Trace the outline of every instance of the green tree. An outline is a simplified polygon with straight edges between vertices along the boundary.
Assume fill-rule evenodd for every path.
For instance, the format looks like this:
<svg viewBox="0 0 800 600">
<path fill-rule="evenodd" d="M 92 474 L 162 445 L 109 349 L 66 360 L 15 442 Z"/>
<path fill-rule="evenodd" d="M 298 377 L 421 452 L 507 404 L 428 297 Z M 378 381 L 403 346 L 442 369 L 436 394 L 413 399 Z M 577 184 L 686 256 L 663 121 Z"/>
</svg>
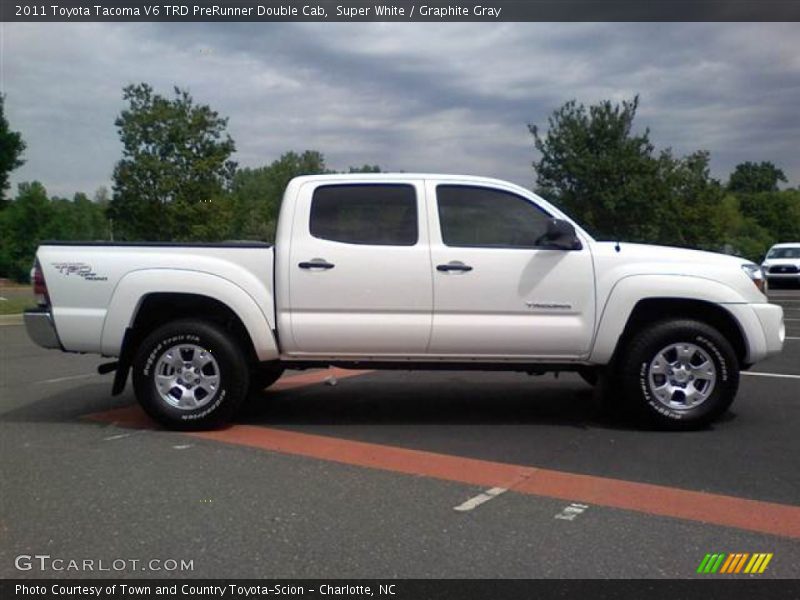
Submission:
<svg viewBox="0 0 800 600">
<path fill-rule="evenodd" d="M 123 157 L 116 165 L 113 176 L 113 198 L 109 207 L 109 217 L 113 219 L 119 239 L 162 240 L 189 240 L 208 233 L 214 227 L 203 219 L 218 218 L 226 213 L 210 207 L 221 198 L 233 179 L 236 165 L 230 158 L 236 146 L 226 131 L 227 120 L 206 105 L 197 105 L 187 91 L 175 88 L 172 100 L 154 93 L 150 85 L 143 83 L 124 87 L 123 98 L 129 104 L 115 121 L 123 146 Z M 230 224 L 219 223 L 215 227 L 225 230 Z"/>
<path fill-rule="evenodd" d="M 725 233 L 724 225 L 717 216 L 725 196 L 724 189 L 720 182 L 711 177 L 709 165 L 710 159 L 709 153 L 705 151 L 698 151 L 682 158 L 675 158 L 669 150 L 664 150 L 658 158 L 659 169 L 658 176 L 653 184 L 651 192 L 645 196 L 655 207 L 658 226 L 658 234 L 655 241 L 665 244 L 714 250 L 720 250 Z"/>
<path fill-rule="evenodd" d="M 80 192 L 75 194 L 72 200 L 55 197 L 51 199 L 52 219 L 45 234 L 49 239 L 75 241 L 95 241 L 108 239 L 108 229 L 105 217 L 105 206 L 93 201 L 85 194 Z"/>
<path fill-rule="evenodd" d="M 258 239 L 273 242 L 278 213 L 283 193 L 290 180 L 296 176 L 329 173 L 323 154 L 314 150 L 307 150 L 301 153 L 291 151 L 285 153 L 278 159 L 262 167 L 241 169 L 236 173 L 232 187 L 233 207 L 233 224 L 231 237 L 242 239 Z"/>
<path fill-rule="evenodd" d="M 348 172 L 352 174 L 363 173 L 380 173 L 381 169 L 379 165 L 373 165 L 365 164 L 359 167 L 350 166 Z"/>
<path fill-rule="evenodd" d="M 20 184 L 17 198 L 8 205 L 7 209 L 0 213 L 0 275 L 24 282 L 28 279 L 36 249 L 41 241 L 49 238 L 52 230 L 54 213 L 52 205 L 42 184 L 38 182 Z"/>
<path fill-rule="evenodd" d="M 762 242 L 742 244 L 748 225 L 756 224 L 755 218 L 746 222 L 740 218 L 738 202 L 725 204 L 725 187 L 710 175 L 708 151 L 697 151 L 683 157 L 675 157 L 669 148 L 656 154 L 647 129 L 640 133 L 634 133 L 634 121 L 638 105 L 638 96 L 618 104 L 606 101 L 588 108 L 573 101 L 566 103 L 549 118 L 547 132 L 542 134 L 536 126 L 528 125 L 541 158 L 533 164 L 537 178 L 538 191 L 554 201 L 601 238 L 651 242 L 720 251 L 725 247 L 746 248 L 749 253 Z M 754 234 L 758 238 L 764 232 L 763 228 Z M 724 220 L 720 215 L 723 208 L 727 211 Z"/>
<path fill-rule="evenodd" d="M 742 215 L 751 218 L 768 232 L 772 237 L 773 243 L 782 242 L 791 242 L 800 240 L 800 190 L 790 190 L 764 192 L 752 194 L 738 194 Z"/>
<path fill-rule="evenodd" d="M 720 241 L 724 250 L 747 258 L 759 263 L 773 242 L 773 236 L 753 218 L 742 213 L 739 197 L 728 193 L 723 199 L 718 210 L 714 216 L 714 228 L 720 232 Z"/>
<path fill-rule="evenodd" d="M 21 158 L 26 146 L 19 132 L 11 131 L 7 120 L 4 113 L 4 96 L 0 95 L 0 210 L 6 205 L 5 192 L 9 184 L 9 176 L 12 171 L 25 163 Z"/>
<path fill-rule="evenodd" d="M 660 163 L 653 155 L 654 148 L 649 139 L 649 130 L 634 134 L 633 123 L 638 105 L 638 96 L 621 104 L 605 101 L 587 108 L 573 100 L 566 103 L 549 117 L 547 131 L 543 133 L 535 124 L 528 125 L 540 158 L 533 163 L 538 190 L 580 221 L 598 236 L 606 238 L 625 238 L 631 240 L 651 240 L 658 236 L 658 207 L 652 202 L 653 186 L 658 178 Z"/>
<path fill-rule="evenodd" d="M 114 234 L 113 219 L 109 217 L 109 210 L 111 199 L 110 191 L 104 186 L 100 186 L 95 191 L 92 198 L 93 202 L 99 213 L 98 230 L 100 239 L 109 240 L 114 240 Z"/>
<path fill-rule="evenodd" d="M 37 182 L 19 184 L 17 197 L 10 202 L 6 210 L 0 212 L 0 277 L 7 277 L 26 282 L 38 245 L 45 240 L 90 241 L 108 239 L 108 228 L 105 216 L 105 204 L 90 200 L 84 193 L 76 193 L 72 200 L 58 197 L 49 198 L 43 185 Z"/>
<path fill-rule="evenodd" d="M 728 184 L 728 190 L 734 193 L 748 193 L 771 192 L 778 191 L 778 186 L 779 182 L 788 182 L 783 171 L 772 163 L 765 161 L 757 164 L 752 162 L 747 161 L 736 166 L 733 172 L 730 176 Z"/>
</svg>

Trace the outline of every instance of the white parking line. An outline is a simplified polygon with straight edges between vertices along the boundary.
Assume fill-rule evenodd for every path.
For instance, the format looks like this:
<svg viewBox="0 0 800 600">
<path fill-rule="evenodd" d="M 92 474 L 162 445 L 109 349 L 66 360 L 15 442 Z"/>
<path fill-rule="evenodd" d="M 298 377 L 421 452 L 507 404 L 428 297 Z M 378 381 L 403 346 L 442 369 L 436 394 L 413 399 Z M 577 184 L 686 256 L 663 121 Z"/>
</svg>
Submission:
<svg viewBox="0 0 800 600">
<path fill-rule="evenodd" d="M 497 487 L 487 490 L 487 491 L 476 496 L 455 507 L 454 510 L 462 512 L 470 511 L 482 504 L 498 496 L 507 491 L 507 488 L 502 488 Z"/>
<path fill-rule="evenodd" d="M 128 432 L 110 436 L 103 438 L 103 441 L 113 441 L 130 437 L 136 435 L 145 434 L 151 431 L 146 429 L 137 430 L 132 432 Z"/>
<path fill-rule="evenodd" d="M 781 378 L 796 379 L 800 380 L 800 375 L 785 374 L 771 373 L 758 372 L 742 371 L 741 375 L 766 377 Z"/>
<path fill-rule="evenodd" d="M 572 503 L 565 507 L 560 513 L 556 514 L 554 518 L 557 519 L 572 521 L 579 515 L 583 513 L 589 506 L 584 504 L 576 503 Z"/>
<path fill-rule="evenodd" d="M 134 435 L 131 433 L 122 433 L 124 434 L 120 434 L 114 435 L 104 438 L 104 441 L 112 441 L 129 437 L 129 436 Z"/>
<path fill-rule="evenodd" d="M 58 383 L 58 382 L 74 380 L 87 378 L 99 375 L 95 373 L 91 373 L 89 374 L 85 374 L 69 376 L 38 381 L 32 383 L 39 384 L 43 384 Z"/>
</svg>

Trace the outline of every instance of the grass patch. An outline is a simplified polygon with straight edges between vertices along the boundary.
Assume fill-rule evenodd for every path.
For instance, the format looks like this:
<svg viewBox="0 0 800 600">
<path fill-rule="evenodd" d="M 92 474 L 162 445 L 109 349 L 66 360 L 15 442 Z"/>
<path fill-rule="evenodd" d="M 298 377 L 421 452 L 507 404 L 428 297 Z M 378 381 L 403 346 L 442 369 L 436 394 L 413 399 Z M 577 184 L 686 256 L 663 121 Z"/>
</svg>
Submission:
<svg viewBox="0 0 800 600">
<path fill-rule="evenodd" d="M 4 300 L 0 300 L 0 315 L 20 314 L 26 309 L 35 307 L 35 301 L 33 297 L 13 297 L 9 298 L 2 295 L 0 291 L 0 297 L 7 298 Z"/>
</svg>

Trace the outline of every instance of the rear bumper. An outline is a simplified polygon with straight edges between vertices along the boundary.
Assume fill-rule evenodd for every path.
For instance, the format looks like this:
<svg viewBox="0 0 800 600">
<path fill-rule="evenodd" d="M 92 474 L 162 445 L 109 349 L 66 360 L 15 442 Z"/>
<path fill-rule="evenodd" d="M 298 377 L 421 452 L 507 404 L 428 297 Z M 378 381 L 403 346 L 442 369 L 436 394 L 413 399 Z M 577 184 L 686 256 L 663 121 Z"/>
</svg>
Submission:
<svg viewBox="0 0 800 600">
<path fill-rule="evenodd" d="M 40 309 L 32 309 L 24 311 L 24 322 L 28 336 L 35 343 L 43 348 L 54 349 L 62 349 L 51 314 L 47 309 L 42 308 Z"/>
</svg>

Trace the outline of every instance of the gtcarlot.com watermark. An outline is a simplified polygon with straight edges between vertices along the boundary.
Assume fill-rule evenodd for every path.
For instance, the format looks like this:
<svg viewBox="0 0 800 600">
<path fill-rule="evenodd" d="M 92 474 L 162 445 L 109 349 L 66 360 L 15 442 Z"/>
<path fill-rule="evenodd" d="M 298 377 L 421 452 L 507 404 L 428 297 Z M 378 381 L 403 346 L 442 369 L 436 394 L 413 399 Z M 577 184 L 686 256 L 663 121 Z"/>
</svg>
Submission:
<svg viewBox="0 0 800 600">
<path fill-rule="evenodd" d="M 139 559 L 123 558 L 107 559 L 85 558 L 71 558 L 55 557 L 44 554 L 21 554 L 16 557 L 14 561 L 15 568 L 20 571 L 59 572 L 176 572 L 194 571 L 194 560 L 166 558 Z"/>
</svg>

